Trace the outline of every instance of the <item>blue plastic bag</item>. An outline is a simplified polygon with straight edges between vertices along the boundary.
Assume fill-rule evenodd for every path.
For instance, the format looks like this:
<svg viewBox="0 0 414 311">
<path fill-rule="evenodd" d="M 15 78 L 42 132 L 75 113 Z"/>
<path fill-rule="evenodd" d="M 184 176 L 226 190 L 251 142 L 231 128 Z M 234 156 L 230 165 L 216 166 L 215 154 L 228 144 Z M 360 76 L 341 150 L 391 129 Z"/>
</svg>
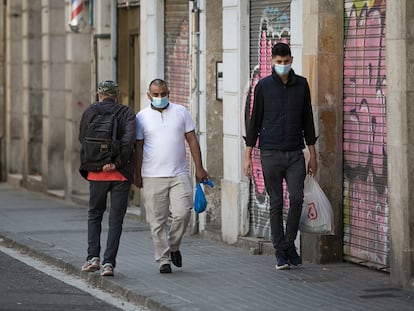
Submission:
<svg viewBox="0 0 414 311">
<path fill-rule="evenodd" d="M 194 210 L 196 213 L 200 213 L 204 212 L 207 206 L 207 202 L 201 183 L 197 183 L 194 200 Z M 211 187 L 215 187 L 214 186 L 211 180 L 204 180 L 202 183 Z"/>
</svg>

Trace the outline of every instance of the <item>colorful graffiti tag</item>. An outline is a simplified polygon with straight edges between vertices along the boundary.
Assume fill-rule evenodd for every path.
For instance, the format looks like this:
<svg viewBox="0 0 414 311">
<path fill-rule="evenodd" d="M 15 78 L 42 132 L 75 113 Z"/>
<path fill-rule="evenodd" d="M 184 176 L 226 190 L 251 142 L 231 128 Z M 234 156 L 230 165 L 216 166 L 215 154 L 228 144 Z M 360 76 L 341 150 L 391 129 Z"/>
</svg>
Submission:
<svg viewBox="0 0 414 311">
<path fill-rule="evenodd" d="M 387 166 L 386 123 L 386 81 L 385 58 L 385 0 L 378 1 L 349 1 L 345 11 L 344 84 L 344 140 L 343 144 L 344 160 L 344 253 L 363 261 L 372 262 L 387 266 L 389 246 L 388 235 Z"/>
</svg>

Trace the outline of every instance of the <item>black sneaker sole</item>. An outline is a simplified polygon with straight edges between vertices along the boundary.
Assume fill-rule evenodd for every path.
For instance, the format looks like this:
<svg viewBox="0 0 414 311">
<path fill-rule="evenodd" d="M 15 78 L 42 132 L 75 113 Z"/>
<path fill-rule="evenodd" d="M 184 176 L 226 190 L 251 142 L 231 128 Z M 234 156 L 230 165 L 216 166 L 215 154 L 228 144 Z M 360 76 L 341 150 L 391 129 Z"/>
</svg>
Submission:
<svg viewBox="0 0 414 311">
<path fill-rule="evenodd" d="M 175 252 L 171 252 L 170 255 L 172 263 L 177 267 L 182 267 L 182 256 L 180 252 L 181 251 L 177 251 Z"/>
<path fill-rule="evenodd" d="M 296 269 L 301 268 L 302 264 L 294 265 L 292 264 L 290 265 L 291 267 Z"/>
</svg>

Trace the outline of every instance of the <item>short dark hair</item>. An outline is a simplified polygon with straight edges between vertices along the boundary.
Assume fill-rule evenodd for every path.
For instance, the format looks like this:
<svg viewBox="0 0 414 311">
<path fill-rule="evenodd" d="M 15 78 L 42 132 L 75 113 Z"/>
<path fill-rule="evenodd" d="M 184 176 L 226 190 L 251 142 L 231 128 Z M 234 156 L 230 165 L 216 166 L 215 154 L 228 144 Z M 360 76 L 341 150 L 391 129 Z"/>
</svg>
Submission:
<svg viewBox="0 0 414 311">
<path fill-rule="evenodd" d="M 288 44 L 280 42 L 277 42 L 272 48 L 272 57 L 279 56 L 291 56 L 291 50 Z"/>
<path fill-rule="evenodd" d="M 152 80 L 149 85 L 148 89 L 149 91 L 152 85 L 161 86 L 165 86 L 165 87 L 168 91 L 168 86 L 166 82 L 164 80 L 157 78 L 153 80 Z"/>
</svg>

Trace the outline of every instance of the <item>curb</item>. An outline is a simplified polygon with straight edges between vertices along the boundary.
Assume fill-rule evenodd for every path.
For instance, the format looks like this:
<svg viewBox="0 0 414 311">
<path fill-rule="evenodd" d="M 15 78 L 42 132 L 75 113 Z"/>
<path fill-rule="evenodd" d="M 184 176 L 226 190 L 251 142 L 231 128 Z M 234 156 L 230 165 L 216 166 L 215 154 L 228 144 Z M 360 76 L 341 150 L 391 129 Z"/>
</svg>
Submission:
<svg viewBox="0 0 414 311">
<path fill-rule="evenodd" d="M 65 261 L 46 254 L 1 234 L 0 235 L 0 244 L 5 247 L 14 249 L 23 253 L 28 256 L 33 257 L 45 263 L 53 266 L 64 271 L 64 272 L 82 279 L 92 286 L 103 290 L 118 297 L 126 300 L 130 303 L 136 304 L 141 307 L 148 308 L 152 311 L 174 311 L 174 310 L 159 302 L 144 295 L 139 294 L 124 288 L 107 277 L 104 277 L 99 274 L 95 273 L 82 272 L 79 267 L 77 267 Z M 124 275 L 119 273 L 116 275 Z"/>
</svg>

